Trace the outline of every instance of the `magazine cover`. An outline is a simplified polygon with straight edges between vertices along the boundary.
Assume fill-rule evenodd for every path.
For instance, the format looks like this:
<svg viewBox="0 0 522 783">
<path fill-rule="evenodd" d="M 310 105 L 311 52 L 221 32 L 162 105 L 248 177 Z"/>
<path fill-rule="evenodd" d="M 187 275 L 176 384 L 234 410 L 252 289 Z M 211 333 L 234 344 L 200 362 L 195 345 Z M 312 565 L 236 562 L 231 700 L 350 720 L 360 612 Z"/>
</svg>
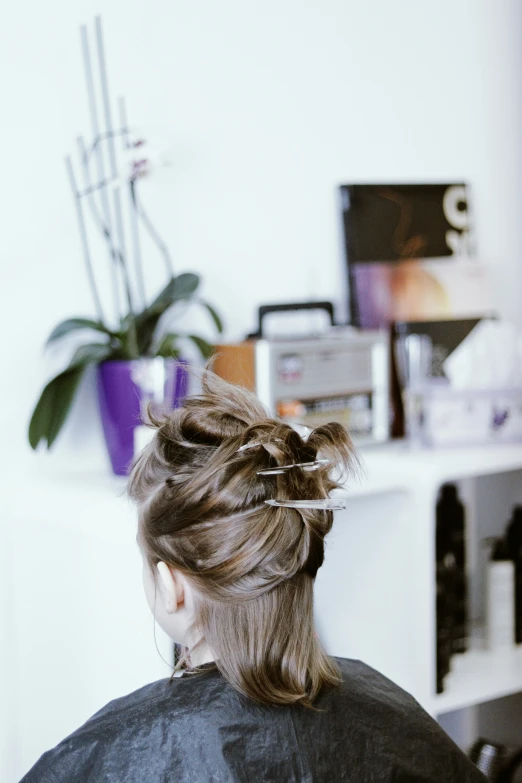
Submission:
<svg viewBox="0 0 522 783">
<path fill-rule="evenodd" d="M 349 274 L 351 322 L 363 328 L 384 328 L 394 321 L 439 320 L 480 316 L 492 309 L 484 267 L 474 257 L 474 241 L 469 213 L 467 186 L 462 183 L 416 185 L 341 185 L 341 195 L 346 258 Z"/>
</svg>

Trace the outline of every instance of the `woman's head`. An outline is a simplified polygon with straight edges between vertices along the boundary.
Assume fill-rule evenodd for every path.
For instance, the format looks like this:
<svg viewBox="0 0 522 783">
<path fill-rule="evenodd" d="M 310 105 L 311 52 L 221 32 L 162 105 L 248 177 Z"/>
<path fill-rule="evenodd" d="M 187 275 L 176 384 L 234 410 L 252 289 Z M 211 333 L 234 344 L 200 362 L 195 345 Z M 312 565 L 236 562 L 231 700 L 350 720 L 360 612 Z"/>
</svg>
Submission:
<svg viewBox="0 0 522 783">
<path fill-rule="evenodd" d="M 267 505 L 266 500 L 325 500 L 337 485 L 330 475 L 340 465 L 348 467 L 353 456 L 349 437 L 343 427 L 335 422 L 313 430 L 305 442 L 291 426 L 271 418 L 250 391 L 228 384 L 207 371 L 203 378 L 202 393 L 189 398 L 164 421 L 155 423 L 157 429 L 150 445 L 139 455 L 132 472 L 128 491 L 139 507 L 139 537 L 144 558 L 157 579 L 172 580 L 178 596 L 183 594 L 183 585 L 190 585 L 190 619 L 195 632 L 211 650 L 222 673 L 236 689 L 262 703 L 312 703 L 322 686 L 335 684 L 337 671 L 321 648 L 313 629 L 313 582 L 324 556 L 324 538 L 333 524 L 332 510 Z M 308 467 L 293 467 L 277 473 L 262 474 L 267 469 L 313 462 Z"/>
</svg>

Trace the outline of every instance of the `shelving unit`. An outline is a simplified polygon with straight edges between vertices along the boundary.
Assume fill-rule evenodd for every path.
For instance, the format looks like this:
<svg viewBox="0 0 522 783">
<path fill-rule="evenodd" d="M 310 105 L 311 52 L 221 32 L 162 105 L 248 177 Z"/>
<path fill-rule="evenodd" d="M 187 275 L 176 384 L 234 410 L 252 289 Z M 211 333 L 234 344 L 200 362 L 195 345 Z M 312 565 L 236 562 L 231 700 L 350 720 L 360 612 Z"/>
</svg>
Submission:
<svg viewBox="0 0 522 783">
<path fill-rule="evenodd" d="M 445 692 L 434 697 L 434 712 L 438 715 L 472 706 L 514 694 L 522 691 L 522 644 L 511 648 L 492 651 L 484 649 L 473 649 L 462 655 L 455 656 L 453 660 L 452 671 L 447 678 Z"/>
<path fill-rule="evenodd" d="M 440 485 L 450 481 L 459 483 L 467 511 L 470 595 L 474 620 L 480 619 L 485 555 L 479 541 L 486 536 L 498 534 L 507 520 L 512 504 L 522 501 L 522 445 L 491 445 L 473 448 L 415 450 L 402 443 L 363 450 L 365 473 L 363 479 L 348 481 L 345 490 L 347 509 L 337 515 L 324 569 L 318 575 L 316 604 L 318 623 L 328 648 L 336 655 L 361 658 L 410 691 L 430 713 L 437 717 L 522 691 L 522 647 L 513 647 L 500 652 L 488 650 L 475 639 L 468 654 L 453 656 L 451 674 L 446 678 L 444 694 L 435 694 L 435 506 Z"/>
</svg>

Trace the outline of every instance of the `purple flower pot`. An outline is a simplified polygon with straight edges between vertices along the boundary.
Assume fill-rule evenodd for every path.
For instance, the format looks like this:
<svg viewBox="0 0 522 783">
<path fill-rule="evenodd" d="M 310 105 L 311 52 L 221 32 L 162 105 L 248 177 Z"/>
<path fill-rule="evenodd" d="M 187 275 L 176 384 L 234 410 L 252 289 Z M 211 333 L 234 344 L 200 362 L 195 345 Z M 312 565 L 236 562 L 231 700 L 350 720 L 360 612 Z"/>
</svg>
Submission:
<svg viewBox="0 0 522 783">
<path fill-rule="evenodd" d="M 126 475 L 134 457 L 134 429 L 142 423 L 142 416 L 146 411 L 148 403 L 152 403 L 155 409 L 167 412 L 179 406 L 187 393 L 188 375 L 184 360 L 155 358 L 128 361 L 105 361 L 98 366 L 98 396 L 104 434 L 113 471 L 117 475 Z"/>
</svg>

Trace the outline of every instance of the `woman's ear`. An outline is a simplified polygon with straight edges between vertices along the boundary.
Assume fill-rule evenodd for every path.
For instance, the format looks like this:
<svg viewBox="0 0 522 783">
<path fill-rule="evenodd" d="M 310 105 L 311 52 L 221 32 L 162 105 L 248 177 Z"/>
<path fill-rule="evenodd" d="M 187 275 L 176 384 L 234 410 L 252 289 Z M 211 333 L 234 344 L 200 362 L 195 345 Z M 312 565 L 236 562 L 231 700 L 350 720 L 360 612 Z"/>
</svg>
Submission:
<svg viewBox="0 0 522 783">
<path fill-rule="evenodd" d="M 164 562 L 160 561 L 157 565 L 157 569 L 159 577 L 159 586 L 161 598 L 165 607 L 165 611 L 169 614 L 176 612 L 184 603 L 184 583 L 181 575 L 171 568 Z"/>
</svg>

